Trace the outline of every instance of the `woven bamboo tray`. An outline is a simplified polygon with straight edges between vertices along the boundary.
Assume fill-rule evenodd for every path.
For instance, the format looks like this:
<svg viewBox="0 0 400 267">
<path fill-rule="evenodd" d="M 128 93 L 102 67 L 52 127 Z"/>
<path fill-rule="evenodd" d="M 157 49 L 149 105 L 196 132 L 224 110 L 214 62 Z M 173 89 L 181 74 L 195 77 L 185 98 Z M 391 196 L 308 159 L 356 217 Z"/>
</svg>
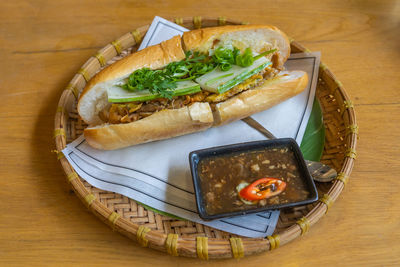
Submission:
<svg viewBox="0 0 400 267">
<path fill-rule="evenodd" d="M 326 132 L 324 152 L 322 158 L 322 162 L 335 168 L 339 174 L 336 180 L 331 183 L 318 183 L 317 186 L 321 199 L 317 202 L 311 205 L 282 210 L 276 229 L 273 235 L 263 239 L 243 238 L 190 221 L 179 220 L 155 213 L 138 204 L 133 200 L 119 194 L 98 189 L 89 184 L 81 178 L 77 174 L 60 151 L 65 148 L 66 144 L 78 137 L 86 126 L 77 113 L 76 109 L 77 97 L 87 82 L 100 70 L 136 50 L 150 25 L 146 25 L 126 34 L 101 49 L 82 66 L 61 95 L 55 117 L 55 129 L 54 134 L 57 156 L 60 161 L 68 180 L 79 198 L 93 213 L 113 229 L 132 239 L 136 240 L 142 245 L 177 256 L 197 257 L 202 259 L 223 258 L 237 258 L 275 249 L 306 233 L 310 227 L 323 217 L 344 188 L 348 180 L 353 167 L 356 156 L 356 147 L 358 132 L 354 108 L 342 85 L 324 64 L 320 65 L 319 78 L 316 94 L 321 104 Z M 176 18 L 174 22 L 190 29 L 223 25 L 234 25 L 247 23 L 221 18 L 195 18 Z M 295 41 L 291 40 L 292 53 L 310 52 Z"/>
</svg>

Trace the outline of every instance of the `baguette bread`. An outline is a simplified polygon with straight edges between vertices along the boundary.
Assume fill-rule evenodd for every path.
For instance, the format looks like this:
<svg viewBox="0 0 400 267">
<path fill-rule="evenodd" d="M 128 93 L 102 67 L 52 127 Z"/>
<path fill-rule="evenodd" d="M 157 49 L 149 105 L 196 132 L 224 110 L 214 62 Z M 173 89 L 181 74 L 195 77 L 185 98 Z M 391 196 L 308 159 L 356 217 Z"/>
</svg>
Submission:
<svg viewBox="0 0 400 267">
<path fill-rule="evenodd" d="M 287 36 L 276 27 L 268 25 L 230 25 L 228 26 L 207 28 L 190 31 L 183 34 L 182 38 L 185 51 L 197 51 L 207 53 L 212 48 L 216 41 L 218 41 L 218 45 L 225 45 L 230 44 L 240 49 L 251 47 L 252 51 L 259 53 L 275 48 L 278 48 L 279 60 L 279 66 L 283 66 L 284 63 L 290 55 L 290 43 Z"/>
<path fill-rule="evenodd" d="M 289 98 L 302 92 L 307 85 L 308 81 L 308 75 L 302 71 L 283 71 L 273 79 L 265 81 L 263 84 L 252 90 L 248 90 L 223 102 L 217 104 L 214 113 L 214 126 L 219 126 L 247 117 L 251 115 L 265 110 Z"/>
<path fill-rule="evenodd" d="M 306 73 L 300 71 L 279 73 L 275 78 L 266 80 L 255 88 L 244 91 L 230 98 L 211 107 L 208 102 L 196 102 L 184 107 L 175 109 L 164 109 L 149 116 L 133 122 L 117 124 L 103 123 L 98 114 L 103 109 L 111 105 L 107 98 L 107 88 L 114 86 L 124 80 L 134 71 L 142 68 L 159 69 L 174 61 L 179 61 L 185 58 L 185 51 L 193 51 L 206 52 L 218 43 L 223 45 L 230 44 L 240 49 L 251 48 L 253 52 L 260 53 L 274 49 L 278 50 L 274 58 L 269 58 L 279 70 L 290 54 L 290 46 L 286 35 L 273 26 L 255 25 L 243 25 L 239 26 L 229 26 L 201 29 L 183 33 L 183 37 L 176 36 L 158 45 L 152 46 L 130 55 L 106 68 L 91 79 L 80 96 L 78 104 L 78 111 L 84 121 L 90 125 L 83 132 L 88 143 L 95 148 L 109 150 L 152 141 L 159 140 L 208 129 L 213 126 L 219 126 L 245 117 L 268 108 L 303 91 L 307 84 L 308 79 Z"/>
<path fill-rule="evenodd" d="M 102 122 L 98 115 L 99 111 L 109 104 L 107 98 L 107 88 L 112 85 L 120 82 L 130 75 L 134 71 L 141 68 L 159 69 L 171 62 L 182 60 L 185 56 L 182 46 L 181 38 L 178 36 L 173 37 L 173 38 L 156 45 L 147 48 L 132 54 L 106 68 L 93 77 L 88 83 L 81 94 L 78 103 L 78 111 L 83 120 L 90 125 L 94 125 L 101 124 Z"/>
<path fill-rule="evenodd" d="M 94 148 L 105 150 L 112 150 L 138 144 L 164 139 L 204 130 L 210 128 L 213 124 L 213 118 L 211 109 L 208 103 L 196 103 L 179 109 L 171 109 L 163 110 L 143 119 L 127 124 L 112 124 L 86 128 L 84 133 L 87 141 Z"/>
</svg>

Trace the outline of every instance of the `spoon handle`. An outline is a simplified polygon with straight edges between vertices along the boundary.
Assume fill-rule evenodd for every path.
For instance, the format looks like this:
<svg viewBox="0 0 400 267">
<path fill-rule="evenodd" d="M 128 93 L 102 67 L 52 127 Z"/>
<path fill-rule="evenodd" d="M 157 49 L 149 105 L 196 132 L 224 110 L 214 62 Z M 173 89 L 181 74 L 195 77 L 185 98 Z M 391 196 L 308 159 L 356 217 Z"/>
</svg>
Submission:
<svg viewBox="0 0 400 267">
<path fill-rule="evenodd" d="M 333 180 L 337 175 L 337 171 L 327 165 L 323 164 L 320 162 L 318 162 L 306 160 L 306 162 L 308 169 L 314 180 L 315 180 L 319 182 L 329 182 Z M 263 126 L 255 120 L 250 117 L 245 118 L 241 120 L 265 136 L 269 139 L 276 139 L 276 137 L 269 131 Z"/>
<path fill-rule="evenodd" d="M 329 182 L 333 180 L 333 179 L 337 177 L 337 171 L 332 168 L 320 162 L 305 160 L 309 171 L 314 180 L 315 180 L 319 182 Z"/>
</svg>

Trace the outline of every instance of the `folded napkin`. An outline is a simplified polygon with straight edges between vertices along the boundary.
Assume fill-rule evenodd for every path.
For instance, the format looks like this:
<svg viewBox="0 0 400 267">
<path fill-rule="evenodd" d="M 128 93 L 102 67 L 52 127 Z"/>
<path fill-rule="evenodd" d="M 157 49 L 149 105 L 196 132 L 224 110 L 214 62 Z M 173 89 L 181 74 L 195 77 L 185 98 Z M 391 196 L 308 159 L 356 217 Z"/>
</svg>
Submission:
<svg viewBox="0 0 400 267">
<path fill-rule="evenodd" d="M 248 237 L 264 237 L 272 234 L 279 216 L 279 211 L 267 211 L 254 214 L 234 217 L 211 221 L 203 221 L 197 213 L 193 187 L 188 158 L 188 154 L 194 150 L 216 146 L 265 139 L 264 136 L 240 120 L 227 125 L 210 129 L 206 131 L 112 151 L 101 151 L 90 147 L 82 136 L 68 145 L 63 151 L 69 161 L 79 175 L 89 183 L 98 188 L 119 193 L 161 211 L 168 213 L 221 230 Z M 256 120 L 278 137 L 292 137 L 300 144 L 311 112 L 317 80 L 320 53 L 293 54 L 284 66 L 289 70 L 302 70 L 307 72 L 309 76 L 309 83 L 304 92 L 266 111 L 253 115 L 252 118 Z M 141 46 L 156 44 L 177 34 L 182 34 L 186 29 L 156 16 Z"/>
</svg>

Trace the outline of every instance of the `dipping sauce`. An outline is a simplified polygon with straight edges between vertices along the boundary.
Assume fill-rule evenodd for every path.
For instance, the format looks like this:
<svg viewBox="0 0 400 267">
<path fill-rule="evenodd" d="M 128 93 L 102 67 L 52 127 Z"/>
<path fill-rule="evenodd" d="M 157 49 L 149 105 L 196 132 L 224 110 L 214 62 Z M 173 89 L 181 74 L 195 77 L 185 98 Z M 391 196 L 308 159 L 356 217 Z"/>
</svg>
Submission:
<svg viewBox="0 0 400 267">
<path fill-rule="evenodd" d="M 302 179 L 297 160 L 293 151 L 287 146 L 274 146 L 244 152 L 235 152 L 224 155 L 216 155 L 201 159 L 197 166 L 198 173 L 205 211 L 210 215 L 262 208 L 267 206 L 298 202 L 308 199 L 310 196 L 306 182 Z M 266 177 L 276 178 L 286 183 L 283 191 L 276 195 L 256 201 L 250 202 L 243 201 L 243 198 L 239 197 L 237 186 L 242 183 L 252 184 L 253 182 Z M 275 186 L 271 186 L 271 191 L 276 191 Z"/>
</svg>

